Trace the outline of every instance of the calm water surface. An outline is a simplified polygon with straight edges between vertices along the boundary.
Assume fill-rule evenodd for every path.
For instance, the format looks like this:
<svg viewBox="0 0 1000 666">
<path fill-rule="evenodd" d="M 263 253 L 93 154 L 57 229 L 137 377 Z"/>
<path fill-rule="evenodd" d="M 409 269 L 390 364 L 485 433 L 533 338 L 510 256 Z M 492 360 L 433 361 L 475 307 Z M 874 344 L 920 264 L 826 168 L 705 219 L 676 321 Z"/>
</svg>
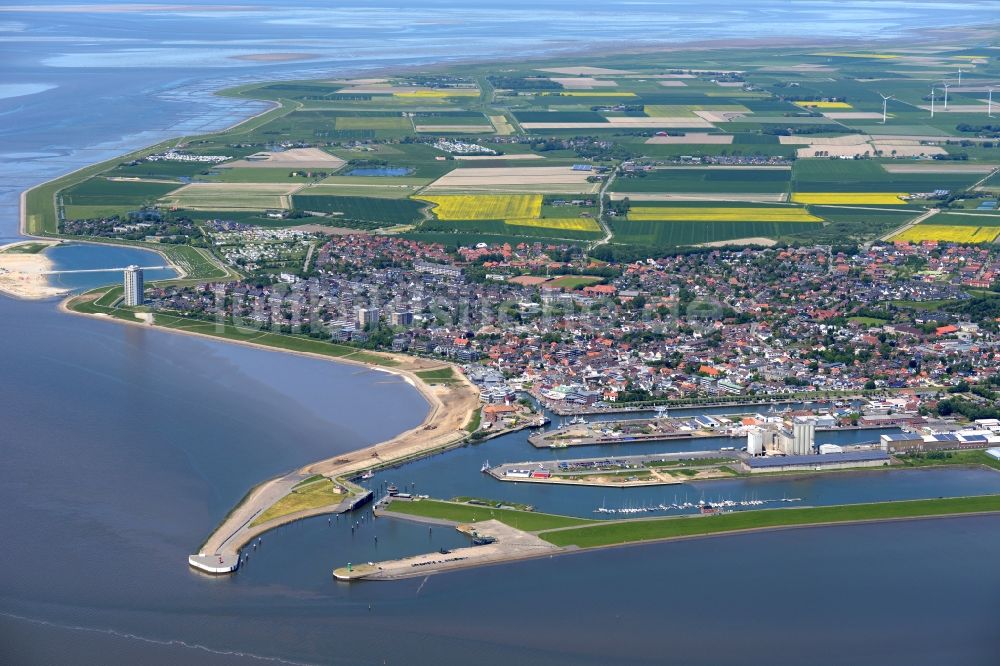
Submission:
<svg viewBox="0 0 1000 666">
<path fill-rule="evenodd" d="M 389 520 L 367 521 L 352 534 L 347 519 L 312 519 L 269 533 L 244 570 L 226 579 L 206 579 L 185 567 L 185 558 L 252 484 L 310 461 L 380 441 L 421 421 L 427 405 L 405 384 L 384 374 L 57 313 L 53 302 L 25 303 L 0 298 L 0 632 L 0 662 L 14 664 L 246 664 L 264 660 L 295 663 L 660 664 L 996 664 L 1000 647 L 994 625 L 1000 613 L 999 518 L 984 517 L 790 531 L 594 552 L 388 584 L 336 585 L 329 572 L 336 565 L 460 545 L 464 538 L 452 531 Z M 304 77 L 461 57 L 522 56 L 625 40 L 665 41 L 754 36 L 892 37 L 906 28 L 978 23 L 997 15 L 998 3 L 868 2 L 514 2 L 498 8 L 441 0 L 421 3 L 296 1 L 279 6 L 245 0 L 240 9 L 89 13 L 16 10 L 0 12 L 0 242 L 17 238 L 17 196 L 22 188 L 169 136 L 218 129 L 263 107 L 212 98 L 214 88 L 254 80 Z M 642 504 L 684 493 L 691 497 L 796 496 L 810 503 L 997 492 L 997 475 L 965 470 L 846 474 L 807 480 L 737 480 L 644 491 L 553 490 L 490 481 L 477 471 L 483 461 L 547 459 L 555 453 L 534 450 L 517 434 L 379 475 L 433 495 L 477 494 L 528 501 L 543 509 L 588 515 L 600 502 Z M 73 245 L 50 254 L 63 269 L 161 263 L 158 256 L 127 249 Z M 233 59 L 237 55 L 292 52 L 315 56 L 311 61 L 279 65 Z M 102 273 L 60 277 L 66 287 L 85 288 L 108 280 Z M 662 445 L 621 445 L 610 453 L 647 452 Z M 559 455 L 590 456 L 598 451 L 588 447 Z"/>
</svg>

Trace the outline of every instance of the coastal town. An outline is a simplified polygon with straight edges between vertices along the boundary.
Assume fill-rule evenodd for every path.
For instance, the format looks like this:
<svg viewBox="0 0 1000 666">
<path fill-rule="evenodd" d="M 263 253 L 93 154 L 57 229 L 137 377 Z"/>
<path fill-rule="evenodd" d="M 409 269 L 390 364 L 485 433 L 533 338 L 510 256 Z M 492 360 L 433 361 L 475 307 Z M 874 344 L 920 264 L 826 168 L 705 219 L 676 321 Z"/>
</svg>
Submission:
<svg viewBox="0 0 1000 666">
<path fill-rule="evenodd" d="M 879 244 L 852 252 L 823 247 L 732 250 L 716 249 L 624 264 L 594 261 L 573 247 L 533 243 L 466 248 L 449 253 L 440 245 L 376 235 L 317 237 L 313 263 L 305 276 L 280 272 L 270 284 L 246 281 L 151 287 L 146 293 L 148 311 L 237 324 L 247 331 L 275 331 L 375 350 L 410 353 L 457 362 L 483 391 L 485 402 L 513 402 L 516 394 L 527 391 L 551 409 L 564 414 L 666 404 L 691 404 L 760 399 L 879 395 L 893 399 L 894 414 L 934 414 L 996 417 L 993 389 L 999 385 L 997 317 L 974 292 L 994 286 L 1000 267 L 1000 254 L 995 249 L 944 244 Z M 248 247 L 253 248 L 260 232 L 247 230 Z"/>
<path fill-rule="evenodd" d="M 933 482 L 915 496 L 893 484 L 919 468 L 969 472 L 988 492 L 1000 467 L 1000 269 L 997 138 L 989 88 L 991 57 L 944 49 L 935 58 L 895 53 L 908 77 L 893 81 L 894 103 L 877 88 L 881 58 L 868 54 L 765 52 L 751 64 L 722 69 L 680 55 L 675 63 L 635 54 L 624 67 L 528 63 L 509 69 L 251 85 L 233 93 L 275 106 L 245 127 L 151 146 L 26 192 L 23 227 L 46 239 L 136 247 L 159 254 L 167 265 L 80 270 L 123 274 L 121 283 L 73 295 L 62 305 L 67 312 L 324 359 L 388 373 L 415 389 L 430 407 L 423 421 L 396 436 L 286 471 L 251 488 L 187 561 L 198 573 L 228 575 L 247 565 L 266 532 L 323 514 L 350 521 L 353 536 L 379 517 L 456 526 L 470 547 L 333 569 L 336 580 L 392 579 L 594 547 L 714 532 L 994 509 L 995 495 L 976 496 L 973 482 L 957 482 L 946 494 Z M 39 244 L 0 251 L 0 287 L 43 296 L 47 275 L 59 275 Z M 440 500 L 399 479 L 403 469 L 440 453 L 466 461 L 446 475 L 468 493 Z M 936 86 L 926 99 L 926 70 L 958 63 L 979 70 L 941 80 L 954 108 L 935 117 Z M 611 487 L 631 493 L 621 501 L 584 507 L 576 497 Z M 804 493 L 784 480 L 807 477 L 820 486 L 852 485 L 850 491 Z M 557 513 L 535 510 L 545 488 L 559 491 Z M 475 462 L 455 450 L 482 446 Z M 655 521 L 634 526 L 629 518 L 648 514 Z"/>
</svg>

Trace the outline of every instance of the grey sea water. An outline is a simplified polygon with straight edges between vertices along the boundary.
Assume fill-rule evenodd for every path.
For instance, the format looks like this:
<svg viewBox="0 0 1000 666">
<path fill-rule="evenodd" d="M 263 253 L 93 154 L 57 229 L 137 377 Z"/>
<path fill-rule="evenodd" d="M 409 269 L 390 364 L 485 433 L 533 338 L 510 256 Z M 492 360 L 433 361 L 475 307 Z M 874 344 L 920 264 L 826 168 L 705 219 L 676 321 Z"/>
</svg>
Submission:
<svg viewBox="0 0 1000 666">
<path fill-rule="evenodd" d="M 61 314 L 53 302 L 27 303 L 0 298 L 0 664 L 238 664 L 252 663 L 423 664 L 661 664 L 997 664 L 1000 519 L 983 517 L 779 532 L 608 550 L 387 584 L 344 586 L 330 580 L 333 566 L 462 544 L 456 533 L 395 521 L 376 521 L 351 534 L 346 520 L 307 520 L 269 533 L 247 567 L 229 579 L 207 579 L 187 569 L 185 558 L 251 485 L 299 465 L 389 437 L 421 421 L 427 406 L 403 381 L 349 367 Z M 193 3 L 149 12 L 117 2 L 95 7 L 0 3 L 0 242 L 17 238 L 17 196 L 24 187 L 169 136 L 221 128 L 262 108 L 211 97 L 211 90 L 240 82 L 310 76 L 463 58 L 519 57 L 613 44 L 726 38 L 859 37 L 878 39 L 945 25 L 974 25 L 997 15 L 997 2 L 507 2 L 502 5 L 454 2 L 264 2 L 243 0 L 212 7 Z M 998 492 L 995 475 L 966 471 L 856 474 L 822 480 L 701 484 L 667 491 L 575 492 L 491 482 L 477 472 L 481 462 L 551 457 L 513 435 L 381 474 L 373 483 L 391 480 L 437 496 L 475 494 L 532 502 L 542 509 L 589 515 L 598 505 L 638 505 L 687 497 L 797 496 L 810 503 Z M 54 259 L 64 269 L 124 261 L 158 265 L 158 257 L 132 250 L 80 246 L 60 249 Z M 306 53 L 312 60 L 275 65 L 232 58 L 258 53 Z M 78 273 L 66 286 L 89 287 L 103 278 Z M 614 454 L 649 449 L 617 447 Z"/>
</svg>

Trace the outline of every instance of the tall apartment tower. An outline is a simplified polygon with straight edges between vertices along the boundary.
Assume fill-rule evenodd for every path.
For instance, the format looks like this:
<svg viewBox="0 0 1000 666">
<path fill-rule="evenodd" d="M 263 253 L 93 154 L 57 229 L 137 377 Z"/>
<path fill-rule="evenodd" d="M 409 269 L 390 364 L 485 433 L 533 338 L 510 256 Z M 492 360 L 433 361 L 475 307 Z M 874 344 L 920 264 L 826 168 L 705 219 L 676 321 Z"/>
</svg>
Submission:
<svg viewBox="0 0 1000 666">
<path fill-rule="evenodd" d="M 359 328 L 363 329 L 370 324 L 377 324 L 379 320 L 379 310 L 376 308 L 358 308 L 358 318 L 357 322 Z"/>
<path fill-rule="evenodd" d="M 134 306 L 141 305 L 144 301 L 144 282 L 143 269 L 135 265 L 130 265 L 124 269 L 123 278 L 125 304 L 128 306 Z"/>
</svg>

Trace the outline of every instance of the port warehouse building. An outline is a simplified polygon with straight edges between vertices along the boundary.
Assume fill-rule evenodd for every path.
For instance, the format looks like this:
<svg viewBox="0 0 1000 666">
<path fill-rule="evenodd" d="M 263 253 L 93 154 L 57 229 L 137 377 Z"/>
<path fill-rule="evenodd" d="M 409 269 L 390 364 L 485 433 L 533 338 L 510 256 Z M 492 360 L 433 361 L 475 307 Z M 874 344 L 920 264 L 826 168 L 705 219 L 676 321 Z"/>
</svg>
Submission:
<svg viewBox="0 0 1000 666">
<path fill-rule="evenodd" d="M 975 449 L 982 449 L 1000 444 L 1000 434 L 990 430 L 964 430 L 959 432 L 924 435 L 906 433 L 896 434 L 884 434 L 880 436 L 883 450 L 896 453 L 902 453 L 927 451 Z"/>
<path fill-rule="evenodd" d="M 757 457 L 748 458 L 742 461 L 743 470 L 752 473 L 792 471 L 820 470 L 865 467 L 876 467 L 888 465 L 890 461 L 888 454 L 880 450 L 873 451 L 857 451 L 819 455 L 800 455 Z"/>
</svg>

